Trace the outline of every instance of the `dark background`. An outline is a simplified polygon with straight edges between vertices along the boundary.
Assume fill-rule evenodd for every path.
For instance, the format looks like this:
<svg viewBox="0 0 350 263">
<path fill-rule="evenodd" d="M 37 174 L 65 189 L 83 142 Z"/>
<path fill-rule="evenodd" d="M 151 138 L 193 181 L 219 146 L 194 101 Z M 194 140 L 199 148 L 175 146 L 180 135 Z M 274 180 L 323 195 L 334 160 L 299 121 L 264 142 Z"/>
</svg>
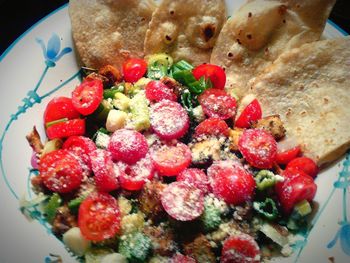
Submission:
<svg viewBox="0 0 350 263">
<path fill-rule="evenodd" d="M 68 2 L 68 0 L 26 0 L 22 1 L 6 0 L 0 0 L 0 45 L 0 54 L 2 54 L 9 45 L 33 24 L 57 8 Z M 350 0 L 338 0 L 331 14 L 330 19 L 347 32 L 350 33 Z"/>
</svg>

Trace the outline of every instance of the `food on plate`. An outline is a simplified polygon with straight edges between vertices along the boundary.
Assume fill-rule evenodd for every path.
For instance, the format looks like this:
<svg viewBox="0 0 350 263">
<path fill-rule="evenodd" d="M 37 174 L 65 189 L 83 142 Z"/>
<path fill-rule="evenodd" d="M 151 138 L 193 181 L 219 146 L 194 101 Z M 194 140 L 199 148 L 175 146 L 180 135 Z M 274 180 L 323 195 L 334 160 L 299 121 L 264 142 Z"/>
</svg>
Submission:
<svg viewBox="0 0 350 263">
<path fill-rule="evenodd" d="M 304 155 L 316 161 L 319 166 L 325 166 L 339 157 L 350 147 L 350 134 L 348 128 L 350 117 L 350 111 L 346 108 L 350 101 L 350 95 L 347 81 L 350 76 L 350 66 L 349 62 L 350 52 L 350 37 L 327 40 L 307 44 L 284 53 L 260 76 L 252 83 L 251 90 L 259 99 L 264 115 L 279 114 L 284 124 L 287 136 L 295 138 L 302 149 Z"/>
<path fill-rule="evenodd" d="M 177 61 L 168 55 L 156 54 L 145 60 L 137 59 L 136 64 L 148 67 L 148 63 L 165 59 L 171 63 L 154 65 L 151 70 L 141 71 L 132 66 L 123 67 L 123 74 L 128 75 L 131 82 L 125 82 L 125 76 L 116 77 L 107 73 L 116 69 L 111 65 L 106 65 L 103 69 L 83 77 L 82 83 L 75 88 L 70 97 L 55 97 L 49 101 L 43 115 L 48 140 L 44 144 L 35 128 L 27 138 L 34 152 L 34 159 L 38 173 L 32 179 L 33 190 L 42 196 L 43 217 L 52 227 L 52 231 L 65 245 L 69 250 L 86 262 L 156 262 L 161 259 L 167 262 L 259 262 L 267 259 L 275 252 L 288 256 L 292 243 L 287 239 L 308 225 L 307 220 L 313 209 L 313 201 L 317 188 L 314 180 L 318 172 L 318 167 L 312 160 L 303 156 L 299 148 L 297 154 L 286 154 L 279 159 L 286 160 L 280 166 L 276 163 L 279 149 L 278 144 L 283 134 L 275 136 L 274 130 L 255 125 L 261 121 L 263 113 L 258 97 L 251 97 L 240 103 L 222 88 L 227 76 L 221 67 L 211 64 L 203 64 L 196 67 L 184 60 Z M 82 121 L 82 132 L 74 133 L 76 124 L 71 121 Z M 284 235 L 275 232 L 274 228 L 281 228 Z M 50 136 L 50 129 L 56 130 L 55 136 Z M 278 128 L 283 129 L 283 123 L 278 121 Z M 238 119 L 236 115 L 237 109 L 241 109 Z M 135 63 L 127 59 L 124 64 Z M 277 121 L 269 119 L 268 123 Z"/>
<path fill-rule="evenodd" d="M 73 37 L 76 49 L 84 65 L 91 68 L 99 69 L 108 64 L 112 65 L 119 69 L 124 61 L 130 57 L 142 58 L 144 54 L 143 51 L 143 43 L 148 25 L 155 7 L 153 0 L 126 0 L 118 1 L 96 0 L 71 0 L 69 4 L 69 13 L 71 21 Z"/>
<path fill-rule="evenodd" d="M 212 52 L 210 62 L 225 68 L 227 76 L 227 85 L 228 89 L 233 89 L 238 96 L 242 97 L 248 93 L 248 82 L 268 66 L 282 53 L 292 48 L 297 47 L 305 43 L 312 42 L 319 39 L 323 31 L 326 21 L 336 0 L 311 0 L 307 1 L 299 0 L 295 1 L 283 0 L 268 1 L 260 0 L 254 0 L 248 1 L 235 12 L 222 28 Z"/>
<path fill-rule="evenodd" d="M 183 59 L 188 61 L 194 65 L 198 65 L 209 61 L 211 51 L 215 43 L 221 29 L 226 19 L 226 9 L 224 0 L 202 0 L 188 1 L 180 0 L 176 1 L 168 0 L 163 0 L 153 14 L 146 35 L 144 46 L 145 55 L 165 52 L 173 57 L 176 61 Z"/>
</svg>

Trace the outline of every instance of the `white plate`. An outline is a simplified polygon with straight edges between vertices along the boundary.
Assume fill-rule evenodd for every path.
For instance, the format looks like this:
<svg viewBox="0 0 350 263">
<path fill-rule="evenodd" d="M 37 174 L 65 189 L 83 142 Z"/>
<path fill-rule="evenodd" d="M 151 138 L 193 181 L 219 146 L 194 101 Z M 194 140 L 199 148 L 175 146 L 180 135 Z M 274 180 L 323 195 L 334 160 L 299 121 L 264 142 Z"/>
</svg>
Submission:
<svg viewBox="0 0 350 263">
<path fill-rule="evenodd" d="M 31 150 L 26 141 L 25 136 L 32 128 L 34 124 L 38 127 L 42 127 L 42 115 L 46 104 L 51 97 L 61 94 L 68 95 L 74 86 L 79 82 L 78 75 L 79 68 L 76 63 L 74 51 L 69 52 L 61 57 L 51 50 L 51 57 L 44 56 L 50 51 L 43 52 L 43 47 L 48 48 L 48 41 L 57 37 L 56 42 L 61 44 L 60 52 L 67 47 L 66 52 L 73 48 L 70 23 L 67 10 L 67 4 L 55 11 L 34 25 L 10 46 L 0 58 L 0 78 L 1 82 L 0 95 L 0 110 L 1 114 L 0 127 L 0 166 L 1 170 L 0 189 L 0 263 L 28 263 L 55 262 L 55 257 L 48 254 L 60 255 L 64 262 L 75 262 L 74 258 L 69 255 L 62 244 L 38 221 L 28 222 L 19 210 L 19 197 L 31 195 L 29 183 Z M 287 262 L 329 262 L 329 258 L 333 257 L 337 263 L 350 262 L 350 226 L 345 213 L 350 212 L 349 199 L 347 204 L 349 185 L 344 184 L 336 187 L 332 184 L 341 179 L 349 184 L 349 162 L 344 168 L 344 159 L 325 171 L 317 177 L 318 190 L 316 200 L 320 205 L 320 209 L 313 222 L 314 226 L 302 250 L 296 248 L 296 253 L 291 257 L 280 261 Z M 329 21 L 325 30 L 325 37 L 330 38 L 343 36 L 345 32 Z M 227 1 L 229 6 L 229 14 L 244 1 Z M 336 236 L 335 245 L 326 247 Z"/>
</svg>

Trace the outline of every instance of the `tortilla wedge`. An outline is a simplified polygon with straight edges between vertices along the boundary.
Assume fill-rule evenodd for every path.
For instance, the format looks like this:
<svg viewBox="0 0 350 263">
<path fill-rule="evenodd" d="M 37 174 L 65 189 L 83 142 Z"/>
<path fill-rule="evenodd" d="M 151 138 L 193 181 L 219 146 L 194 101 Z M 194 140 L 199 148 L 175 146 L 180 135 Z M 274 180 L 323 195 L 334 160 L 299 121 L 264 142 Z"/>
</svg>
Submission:
<svg viewBox="0 0 350 263">
<path fill-rule="evenodd" d="M 226 9 L 224 0 L 191 0 L 193 1 L 179 0 L 175 1 L 169 0 L 163 0 L 154 13 L 148 29 L 146 35 L 144 47 L 145 54 L 163 53 L 167 53 L 173 57 L 175 61 L 184 59 L 195 65 L 201 64 L 205 62 L 209 62 L 211 52 L 221 29 L 226 19 Z"/>
<path fill-rule="evenodd" d="M 319 40 L 330 12 L 336 0 L 276 0 L 272 1 L 264 0 L 250 0 L 235 12 L 232 16 L 225 24 L 219 36 L 211 56 L 211 63 L 219 65 L 226 69 L 227 79 L 226 89 L 232 89 L 240 97 L 246 94 L 248 87 L 247 83 L 273 62 L 283 52 L 292 48 L 298 47 L 303 44 Z"/>
<path fill-rule="evenodd" d="M 120 69 L 122 63 L 129 57 L 143 57 L 143 43 L 148 25 L 155 7 L 153 0 L 121 0 L 117 1 L 107 0 L 70 0 L 69 7 L 69 13 L 71 21 L 73 37 L 77 51 L 82 61 L 85 66 L 98 69 L 105 65 L 110 64 Z"/>
<path fill-rule="evenodd" d="M 339 157 L 350 147 L 350 81 L 350 36 L 345 38 L 325 40 L 307 44 L 282 54 L 263 74 L 255 79 L 250 88 L 252 93 L 256 95 L 261 104 L 264 115 L 279 114 L 284 122 L 288 136 L 294 137 L 302 147 L 305 155 L 315 160 L 321 166 L 325 166 Z"/>
</svg>

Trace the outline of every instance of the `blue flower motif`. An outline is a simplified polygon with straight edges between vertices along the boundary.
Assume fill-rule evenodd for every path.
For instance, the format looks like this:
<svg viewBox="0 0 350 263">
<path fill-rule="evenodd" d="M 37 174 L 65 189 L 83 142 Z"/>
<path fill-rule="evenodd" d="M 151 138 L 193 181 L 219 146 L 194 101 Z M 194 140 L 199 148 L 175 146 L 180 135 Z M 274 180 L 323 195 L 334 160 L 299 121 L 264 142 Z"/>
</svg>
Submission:
<svg viewBox="0 0 350 263">
<path fill-rule="evenodd" d="M 328 249 L 332 248 L 337 242 L 339 238 L 340 240 L 340 244 L 342 249 L 344 253 L 350 256 L 350 225 L 348 222 L 344 222 L 346 223 L 343 223 L 333 239 L 327 246 Z"/>
<path fill-rule="evenodd" d="M 61 47 L 61 43 L 60 39 L 58 35 L 54 33 L 49 40 L 46 47 L 44 42 L 42 39 L 38 38 L 36 39 L 37 43 L 39 43 L 43 51 L 44 59 L 45 57 L 45 62 L 48 67 L 54 67 L 56 62 L 64 55 L 71 52 L 72 48 L 68 47 L 62 48 L 64 49 L 60 51 Z"/>
</svg>

